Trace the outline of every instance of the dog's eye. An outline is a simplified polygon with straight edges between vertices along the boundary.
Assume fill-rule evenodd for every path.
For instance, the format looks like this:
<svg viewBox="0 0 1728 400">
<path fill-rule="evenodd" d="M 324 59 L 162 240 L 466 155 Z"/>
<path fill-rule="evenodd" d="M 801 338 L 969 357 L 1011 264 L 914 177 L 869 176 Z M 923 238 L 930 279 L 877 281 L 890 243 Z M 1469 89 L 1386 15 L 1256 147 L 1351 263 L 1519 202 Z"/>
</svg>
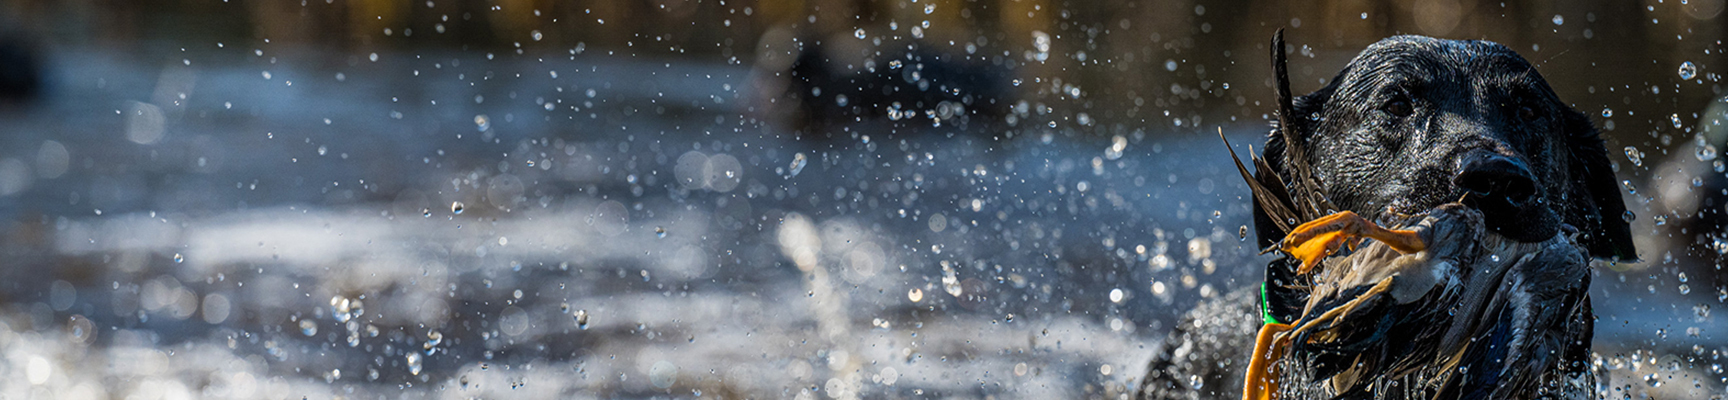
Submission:
<svg viewBox="0 0 1728 400">
<path fill-rule="evenodd" d="M 1412 113 L 1412 108 L 1407 95 L 1400 94 L 1383 105 L 1382 110 L 1392 116 L 1401 118 L 1408 116 Z"/>
<path fill-rule="evenodd" d="M 1533 107 L 1526 105 L 1521 105 L 1518 110 L 1518 117 L 1525 122 L 1534 121 L 1538 119 L 1538 113 Z"/>
</svg>

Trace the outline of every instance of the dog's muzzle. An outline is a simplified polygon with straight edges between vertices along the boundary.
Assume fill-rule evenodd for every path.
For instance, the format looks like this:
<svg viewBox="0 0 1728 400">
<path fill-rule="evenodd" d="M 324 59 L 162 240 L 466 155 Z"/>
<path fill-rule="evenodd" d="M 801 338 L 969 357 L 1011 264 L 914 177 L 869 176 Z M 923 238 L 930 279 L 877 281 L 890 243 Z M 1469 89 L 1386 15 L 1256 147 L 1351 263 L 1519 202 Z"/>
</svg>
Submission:
<svg viewBox="0 0 1728 400">
<path fill-rule="evenodd" d="M 1484 152 L 1473 152 L 1462 164 L 1459 171 L 1451 180 L 1454 185 L 1487 202 L 1504 202 L 1513 208 L 1522 208 L 1537 197 L 1536 177 L 1522 161 L 1499 154 Z"/>
<path fill-rule="evenodd" d="M 1455 186 L 1464 191 L 1463 203 L 1482 212 L 1489 227 L 1499 234 L 1521 242 L 1538 242 L 1552 237 L 1560 224 L 1559 217 L 1548 204 L 1544 204 L 1542 188 L 1537 185 L 1537 177 L 1522 159 L 1494 152 L 1476 151 L 1466 156 L 1452 181 Z"/>
</svg>

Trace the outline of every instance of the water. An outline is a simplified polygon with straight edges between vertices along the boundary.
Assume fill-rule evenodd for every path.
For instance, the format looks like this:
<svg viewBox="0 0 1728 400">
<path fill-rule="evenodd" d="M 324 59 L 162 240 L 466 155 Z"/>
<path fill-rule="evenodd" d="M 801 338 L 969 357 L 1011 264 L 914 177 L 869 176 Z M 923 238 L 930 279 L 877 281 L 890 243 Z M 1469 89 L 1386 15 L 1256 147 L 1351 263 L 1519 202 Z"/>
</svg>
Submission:
<svg viewBox="0 0 1728 400">
<path fill-rule="evenodd" d="M 1193 92 L 1237 118 L 1193 118 L 1150 97 L 1135 117 L 1124 117 L 1133 100 L 1094 82 L 1016 75 L 1009 84 L 1066 97 L 1030 103 L 1012 138 L 873 120 L 818 135 L 798 136 L 750 112 L 751 60 L 666 60 L 585 53 L 370 49 L 349 58 L 234 46 L 235 58 L 173 52 L 132 56 L 76 47 L 62 55 L 59 93 L 30 113 L 6 115 L 5 177 L 8 258 L 25 267 L 6 270 L 13 307 L 0 334 L 27 351 L 5 365 L 27 382 L 69 394 L 115 380 L 237 392 L 246 386 L 315 397 L 433 396 L 438 388 L 515 388 L 525 398 L 589 392 L 639 399 L 692 390 L 770 397 L 813 386 L 839 393 L 932 393 L 1020 398 L 1073 398 L 1134 384 L 1159 337 L 1199 300 L 1259 281 L 1265 260 L 1248 240 L 1248 194 L 1211 130 L 1221 127 L 1238 143 L 1260 144 L 1266 100 L 1240 81 Z M 1728 299 L 1699 274 L 1686 284 L 1603 265 L 1594 279 L 1600 352 L 1715 349 L 1720 340 L 1672 338 L 1649 346 L 1651 324 L 1722 332 L 1721 317 L 1674 305 Z M 1670 196 L 1645 174 L 1673 157 L 1631 119 L 1671 126 L 1683 113 L 1620 105 L 1621 129 L 1603 133 L 1627 153 L 1622 178 L 1647 189 L 1626 198 L 1640 212 Z M 1064 62 L 1080 33 L 1051 31 L 1018 35 L 1033 61 Z M 1134 68 L 1179 75 L 1219 65 L 1188 57 L 1142 55 Z M 1713 161 L 1702 148 L 1673 150 L 1677 158 Z M 56 280 L 74 287 L 63 304 L 51 295 Z M 1125 63 L 1119 54 L 1096 49 L 1090 59 Z M 877 67 L 907 72 L 920 64 L 896 60 Z M 1652 260 L 1668 250 L 1659 243 L 1641 249 Z M 1658 227 L 1628 215 L 1641 235 Z M 925 7 L 932 20 L 958 10 Z M 805 219 L 808 228 L 788 228 L 793 214 Z M 1195 377 L 1194 387 L 1222 387 Z"/>
</svg>

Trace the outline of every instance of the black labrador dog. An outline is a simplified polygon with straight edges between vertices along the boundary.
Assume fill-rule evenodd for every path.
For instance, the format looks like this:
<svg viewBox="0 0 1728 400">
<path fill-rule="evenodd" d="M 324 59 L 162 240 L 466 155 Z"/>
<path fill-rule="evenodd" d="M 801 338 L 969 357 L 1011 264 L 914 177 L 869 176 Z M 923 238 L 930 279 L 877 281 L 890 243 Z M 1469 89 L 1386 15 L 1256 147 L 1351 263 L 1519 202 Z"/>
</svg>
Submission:
<svg viewBox="0 0 1728 400">
<path fill-rule="evenodd" d="M 1478 40 L 1447 40 L 1418 36 L 1396 36 L 1377 42 L 1360 53 L 1326 87 L 1307 95 L 1290 99 L 1281 33 L 1273 49 L 1280 99 L 1280 125 L 1265 143 L 1260 174 L 1275 173 L 1284 182 L 1313 181 L 1310 195 L 1328 200 L 1339 211 L 1352 211 L 1370 220 L 1422 212 L 1456 201 L 1482 212 L 1487 228 L 1508 239 L 1535 243 L 1574 231 L 1576 243 L 1595 259 L 1631 261 L 1636 259 L 1625 208 L 1602 140 L 1590 119 L 1561 101 L 1531 64 L 1504 45 Z M 1273 283 L 1291 279 L 1294 267 L 1288 259 L 1280 259 L 1268 264 L 1267 285 L 1238 291 L 1195 308 L 1170 332 L 1141 382 L 1138 399 L 1241 398 L 1242 378 L 1262 315 L 1286 322 L 1294 318 L 1301 303 L 1289 287 Z M 1562 360 L 1544 368 L 1581 370 L 1587 375 L 1590 334 L 1588 295 L 1579 292 L 1570 300 L 1584 315 L 1555 336 L 1573 338 L 1558 345 Z M 1256 203 L 1255 226 L 1262 248 L 1277 244 L 1297 221 L 1277 221 Z M 1432 389 L 1427 392 L 1456 393 L 1485 393 L 1479 389 Z M 1541 374 L 1559 379 L 1578 379 L 1579 375 Z M 1287 154 L 1305 154 L 1305 160 L 1285 160 Z M 1495 384 L 1490 379 L 1452 384 Z M 1535 384 L 1556 387 L 1565 383 L 1549 381 Z M 1286 146 L 1299 146 L 1304 152 L 1286 152 Z M 1498 365 L 1463 366 L 1500 370 Z M 1485 359 L 1472 361 L 1488 364 L 1499 360 Z"/>
</svg>

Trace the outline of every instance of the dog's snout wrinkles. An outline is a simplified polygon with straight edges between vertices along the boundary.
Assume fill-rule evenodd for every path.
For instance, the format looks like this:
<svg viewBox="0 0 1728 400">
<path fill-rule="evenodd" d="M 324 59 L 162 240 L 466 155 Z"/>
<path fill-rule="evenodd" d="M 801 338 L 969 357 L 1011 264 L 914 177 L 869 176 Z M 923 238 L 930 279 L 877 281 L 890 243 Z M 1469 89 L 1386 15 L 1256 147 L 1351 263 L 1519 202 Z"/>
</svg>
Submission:
<svg viewBox="0 0 1728 400">
<path fill-rule="evenodd" d="M 1485 198 L 1495 200 L 1503 199 L 1514 205 L 1523 204 L 1536 196 L 1536 177 L 1525 164 L 1513 158 L 1498 154 L 1478 154 L 1464 162 L 1459 171 L 1453 178 L 1454 185 Z"/>
</svg>

